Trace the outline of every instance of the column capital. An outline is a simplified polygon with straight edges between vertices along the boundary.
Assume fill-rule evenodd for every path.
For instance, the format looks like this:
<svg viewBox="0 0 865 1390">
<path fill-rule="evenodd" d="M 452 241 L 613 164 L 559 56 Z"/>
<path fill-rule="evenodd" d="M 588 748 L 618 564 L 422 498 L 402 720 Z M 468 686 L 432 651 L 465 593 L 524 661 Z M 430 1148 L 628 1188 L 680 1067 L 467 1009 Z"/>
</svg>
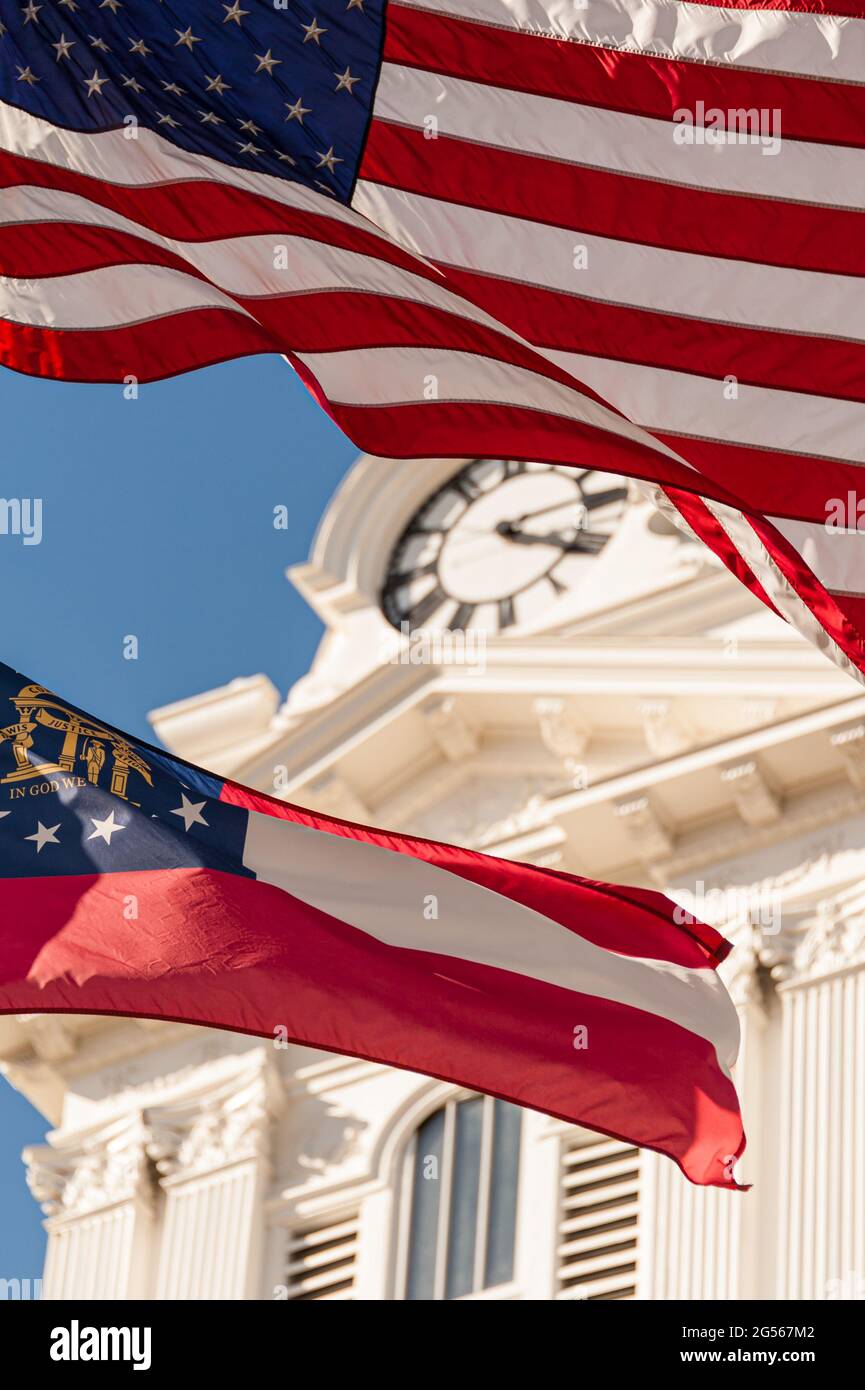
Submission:
<svg viewBox="0 0 865 1390">
<path fill-rule="evenodd" d="M 270 1157 L 271 1121 L 281 1106 L 282 1092 L 274 1059 L 263 1050 L 231 1076 L 217 1080 L 193 1096 L 147 1108 L 143 1115 L 147 1134 L 147 1153 L 155 1163 L 162 1186 L 221 1169 L 242 1160 L 258 1159 L 265 1163 Z"/>
<path fill-rule="evenodd" d="M 733 950 L 727 960 L 722 963 L 719 972 L 734 1004 L 740 1009 L 753 1005 L 757 1006 L 762 1016 L 763 1010 L 763 996 L 760 984 L 760 954 L 755 939 L 747 937 L 739 937 L 733 940 Z"/>
<path fill-rule="evenodd" d="M 865 967 L 865 892 L 859 886 L 853 891 L 819 902 L 816 913 L 804 922 L 801 936 L 794 953 L 791 974 L 797 983 L 809 982 L 852 968 Z"/>
<path fill-rule="evenodd" d="M 49 1135 L 47 1144 L 27 1147 L 23 1153 L 29 1189 L 48 1217 L 73 1219 L 122 1202 L 139 1201 L 149 1208 L 152 1201 L 152 1184 L 147 1151 L 147 1134 L 138 1113 L 116 1119 L 102 1128 L 67 1137 L 58 1132 Z"/>
</svg>

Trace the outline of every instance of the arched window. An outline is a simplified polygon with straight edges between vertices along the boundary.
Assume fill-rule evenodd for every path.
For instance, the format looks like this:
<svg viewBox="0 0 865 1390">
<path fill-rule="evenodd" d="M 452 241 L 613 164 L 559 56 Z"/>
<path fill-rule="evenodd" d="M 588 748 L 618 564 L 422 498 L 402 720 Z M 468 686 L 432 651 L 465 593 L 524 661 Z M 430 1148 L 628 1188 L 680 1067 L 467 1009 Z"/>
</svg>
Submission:
<svg viewBox="0 0 865 1390">
<path fill-rule="evenodd" d="M 407 1148 L 404 1181 L 404 1206 L 399 1297 L 411 1300 L 455 1299 L 508 1282 L 513 1277 L 521 1121 L 521 1109 L 490 1097 L 477 1096 L 450 1100 L 422 1123 Z"/>
</svg>

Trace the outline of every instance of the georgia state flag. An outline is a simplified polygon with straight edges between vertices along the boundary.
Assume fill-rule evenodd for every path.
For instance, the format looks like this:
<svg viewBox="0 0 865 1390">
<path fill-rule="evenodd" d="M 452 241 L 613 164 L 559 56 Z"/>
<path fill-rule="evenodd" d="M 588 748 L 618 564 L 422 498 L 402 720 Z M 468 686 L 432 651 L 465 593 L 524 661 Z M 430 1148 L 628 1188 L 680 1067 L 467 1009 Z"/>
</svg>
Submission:
<svg viewBox="0 0 865 1390">
<path fill-rule="evenodd" d="M 716 970 L 730 945 L 707 925 L 675 922 L 673 905 L 659 893 L 615 886 L 318 815 L 214 776 L 95 719 L 0 664 L 0 1013 L 101 1013 L 183 1021 L 283 1039 L 424 1072 L 670 1155 L 693 1182 L 736 1188 L 733 1167 L 746 1142 L 731 1074 L 740 1034 L 735 1010 Z"/>
</svg>

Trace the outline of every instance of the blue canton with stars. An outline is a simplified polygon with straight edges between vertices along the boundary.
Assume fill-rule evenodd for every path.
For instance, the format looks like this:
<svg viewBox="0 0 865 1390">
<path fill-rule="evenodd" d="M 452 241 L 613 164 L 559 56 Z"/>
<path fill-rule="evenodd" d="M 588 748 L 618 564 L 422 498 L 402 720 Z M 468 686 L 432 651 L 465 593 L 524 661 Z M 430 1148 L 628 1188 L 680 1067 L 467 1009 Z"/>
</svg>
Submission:
<svg viewBox="0 0 865 1390">
<path fill-rule="evenodd" d="M 0 99 L 62 127 L 86 132 L 130 126 L 130 117 L 184 149 L 237 166 L 299 181 L 348 203 L 351 198 L 367 132 L 381 59 L 385 0 L 172 0 L 0 0 Z"/>
<path fill-rule="evenodd" d="M 202 867 L 254 878 L 242 861 L 249 814 L 244 809 L 218 802 L 223 781 L 106 725 L 7 667 L 0 664 L 0 878 L 27 878 Z"/>
</svg>

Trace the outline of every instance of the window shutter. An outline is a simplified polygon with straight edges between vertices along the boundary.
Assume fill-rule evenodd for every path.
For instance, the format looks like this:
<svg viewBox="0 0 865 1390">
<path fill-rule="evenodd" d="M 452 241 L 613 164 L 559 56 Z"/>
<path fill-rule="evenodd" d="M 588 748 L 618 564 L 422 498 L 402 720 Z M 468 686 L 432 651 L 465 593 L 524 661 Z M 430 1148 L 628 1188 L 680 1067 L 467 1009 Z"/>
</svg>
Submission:
<svg viewBox="0 0 865 1390">
<path fill-rule="evenodd" d="M 563 1140 L 559 1237 L 557 1264 L 558 1299 L 610 1300 L 635 1298 L 639 1226 L 640 1149 L 612 1139 L 573 1137 Z"/>
<path fill-rule="evenodd" d="M 355 1214 L 336 1223 L 303 1227 L 291 1231 L 288 1236 L 286 1281 L 289 1301 L 336 1300 L 352 1300 L 358 1247 L 358 1215 Z"/>
</svg>

